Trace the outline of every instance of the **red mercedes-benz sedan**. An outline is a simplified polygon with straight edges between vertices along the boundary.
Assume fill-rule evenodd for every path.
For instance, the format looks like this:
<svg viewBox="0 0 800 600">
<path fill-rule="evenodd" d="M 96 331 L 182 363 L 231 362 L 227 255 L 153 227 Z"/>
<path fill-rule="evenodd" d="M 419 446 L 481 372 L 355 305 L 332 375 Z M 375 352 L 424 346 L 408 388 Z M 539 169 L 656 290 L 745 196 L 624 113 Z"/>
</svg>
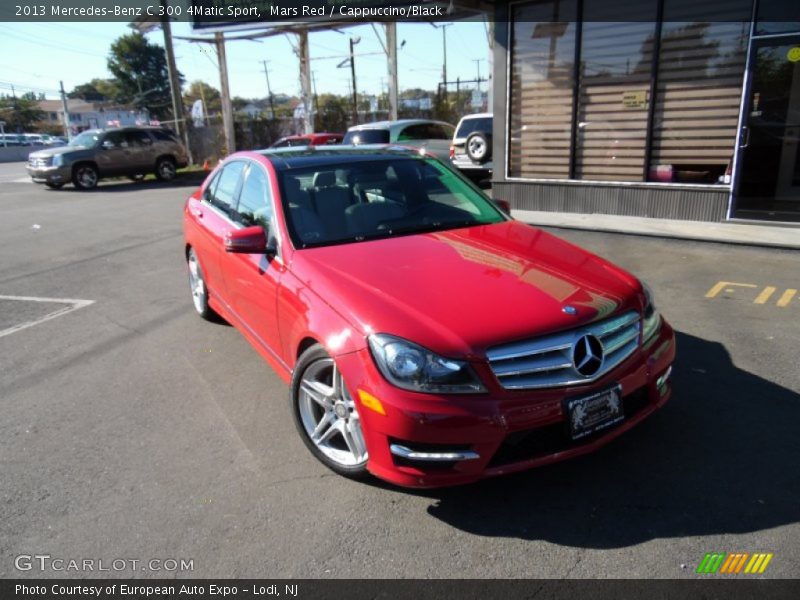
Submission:
<svg viewBox="0 0 800 600">
<path fill-rule="evenodd" d="M 404 149 L 361 147 L 238 152 L 224 161 L 186 202 L 184 217 L 185 249 L 194 308 L 205 319 L 219 315 L 236 327 L 290 386 L 291 409 L 301 438 L 315 457 L 339 474 L 356 477 L 370 473 L 396 484 L 421 487 L 461 484 L 589 453 L 645 419 L 672 395 L 669 378 L 675 354 L 675 333 L 655 308 L 650 292 L 631 274 L 590 253 L 541 230 L 513 220 L 466 179 L 434 158 Z"/>
</svg>

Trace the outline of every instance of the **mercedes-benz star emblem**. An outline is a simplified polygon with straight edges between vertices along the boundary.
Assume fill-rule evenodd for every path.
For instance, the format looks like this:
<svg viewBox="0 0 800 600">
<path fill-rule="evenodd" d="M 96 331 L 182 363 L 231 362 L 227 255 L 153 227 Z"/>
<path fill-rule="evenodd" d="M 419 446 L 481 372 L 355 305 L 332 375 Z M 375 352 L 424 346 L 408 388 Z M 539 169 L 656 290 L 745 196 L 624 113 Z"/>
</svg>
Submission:
<svg viewBox="0 0 800 600">
<path fill-rule="evenodd" d="M 573 346 L 572 353 L 573 364 L 576 371 L 581 375 L 585 377 L 589 377 L 594 375 L 601 369 L 604 358 L 604 353 L 602 344 L 595 335 L 587 334 L 578 339 Z"/>
</svg>

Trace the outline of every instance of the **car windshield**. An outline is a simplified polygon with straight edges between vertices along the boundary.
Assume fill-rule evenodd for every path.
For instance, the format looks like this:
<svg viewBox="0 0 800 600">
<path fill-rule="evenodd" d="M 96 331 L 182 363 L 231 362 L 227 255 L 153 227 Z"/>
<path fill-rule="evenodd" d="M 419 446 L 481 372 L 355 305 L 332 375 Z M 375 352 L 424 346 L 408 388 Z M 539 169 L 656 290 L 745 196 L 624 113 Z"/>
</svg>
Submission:
<svg viewBox="0 0 800 600">
<path fill-rule="evenodd" d="M 390 134 L 389 130 L 383 129 L 361 129 L 347 132 L 342 142 L 343 145 L 379 144 L 388 144 L 390 141 Z"/>
<path fill-rule="evenodd" d="M 99 132 L 88 131 L 80 134 L 74 138 L 69 142 L 69 146 L 92 148 L 97 144 L 100 136 Z"/>
<path fill-rule="evenodd" d="M 429 158 L 409 156 L 362 162 L 343 161 L 313 168 L 290 169 L 281 172 L 282 199 L 290 233 L 296 248 L 304 248 L 354 242 L 500 222 L 506 217 L 479 191 L 446 166 Z"/>
</svg>

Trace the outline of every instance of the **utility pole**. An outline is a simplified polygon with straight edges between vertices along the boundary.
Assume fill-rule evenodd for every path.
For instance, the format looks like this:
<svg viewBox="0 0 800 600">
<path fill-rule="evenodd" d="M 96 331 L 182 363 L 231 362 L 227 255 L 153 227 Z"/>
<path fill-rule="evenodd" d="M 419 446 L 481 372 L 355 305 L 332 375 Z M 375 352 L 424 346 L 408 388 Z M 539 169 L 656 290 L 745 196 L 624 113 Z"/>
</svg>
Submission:
<svg viewBox="0 0 800 600">
<path fill-rule="evenodd" d="M 351 37 L 349 40 L 350 54 L 350 61 L 352 84 L 353 110 L 353 124 L 358 125 L 358 114 L 357 95 L 356 78 L 354 58 L 354 45 L 360 42 L 360 37 L 355 38 Z"/>
<path fill-rule="evenodd" d="M 389 120 L 398 120 L 398 80 L 397 57 L 397 45 L 396 22 L 392 21 L 385 24 L 386 41 L 388 60 L 388 74 L 389 80 L 388 89 L 389 111 Z"/>
<path fill-rule="evenodd" d="M 438 28 L 442 30 L 443 52 L 443 60 L 442 77 L 444 97 L 445 103 L 447 100 L 447 51 L 446 28 L 452 25 L 452 23 L 438 25 L 434 23 L 430 23 L 434 28 Z"/>
<path fill-rule="evenodd" d="M 178 135 L 183 141 L 189 155 L 189 163 L 193 162 L 191 154 L 187 127 L 184 118 L 183 102 L 181 96 L 180 84 L 177 77 L 177 70 L 172 42 L 171 27 L 169 19 L 167 15 L 167 0 L 159 0 L 164 14 L 161 18 L 161 22 L 164 39 L 172 104 L 173 117 Z"/>
<path fill-rule="evenodd" d="M 215 32 L 215 40 L 220 76 L 220 88 L 223 118 L 223 126 L 225 143 L 228 154 L 235 152 L 235 134 L 232 109 L 230 97 L 228 74 L 224 34 L 220 32 Z"/>
<path fill-rule="evenodd" d="M 480 63 L 483 59 L 472 59 L 474 60 L 472 61 L 476 63 L 477 75 L 477 88 L 480 93 L 480 85 L 481 81 L 480 72 Z"/>
<path fill-rule="evenodd" d="M 319 110 L 318 97 L 316 83 L 315 72 L 312 71 L 311 76 L 312 74 L 312 85 L 313 89 L 314 107 L 315 112 L 318 116 Z M 315 127 L 316 129 L 316 124 Z"/>
<path fill-rule="evenodd" d="M 304 133 L 307 134 L 313 133 L 312 109 L 311 104 L 311 80 L 309 55 L 308 34 L 307 30 L 303 30 L 297 33 L 298 37 L 298 46 L 297 50 L 300 66 L 300 75 L 301 93 L 304 109 Z"/>
<path fill-rule="evenodd" d="M 275 112 L 274 107 L 273 96 L 271 90 L 270 82 L 269 77 L 269 71 L 267 66 L 268 60 L 262 60 L 266 81 L 268 92 L 268 96 L 270 108 L 271 119 L 275 119 Z"/>
<path fill-rule="evenodd" d="M 69 115 L 67 99 L 63 84 L 63 81 L 60 81 L 60 94 L 62 102 L 63 117 L 64 121 L 65 135 L 68 139 L 71 139 L 70 130 L 70 125 L 69 123 L 70 119 Z"/>
</svg>

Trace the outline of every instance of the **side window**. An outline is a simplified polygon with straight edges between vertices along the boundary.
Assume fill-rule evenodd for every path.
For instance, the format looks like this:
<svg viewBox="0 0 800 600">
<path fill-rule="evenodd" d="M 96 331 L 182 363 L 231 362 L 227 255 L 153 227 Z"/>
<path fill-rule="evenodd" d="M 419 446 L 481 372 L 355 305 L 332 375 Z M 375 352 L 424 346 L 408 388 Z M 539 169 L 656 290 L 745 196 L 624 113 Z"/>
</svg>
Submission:
<svg viewBox="0 0 800 600">
<path fill-rule="evenodd" d="M 259 225 L 268 229 L 274 212 L 269 192 L 268 179 L 264 169 L 258 165 L 252 164 L 248 168 L 246 176 L 239 198 L 238 205 L 233 219 L 246 226 Z"/>
<path fill-rule="evenodd" d="M 425 124 L 418 124 L 414 125 L 410 125 L 404 128 L 399 134 L 397 138 L 397 141 L 421 140 L 428 139 L 428 126 Z"/>
<path fill-rule="evenodd" d="M 132 147 L 148 147 L 152 145 L 152 141 L 150 137 L 146 132 L 142 131 L 126 131 L 126 137 L 128 144 Z"/>
<path fill-rule="evenodd" d="M 224 211 L 229 214 L 235 202 L 235 196 L 245 164 L 244 162 L 238 161 L 230 163 L 222 168 L 222 170 L 215 183 L 215 187 L 209 200 L 211 204 Z"/>
<path fill-rule="evenodd" d="M 111 142 L 115 148 L 128 148 L 128 143 L 123 132 L 118 131 L 107 132 L 102 143 Z"/>
<path fill-rule="evenodd" d="M 174 135 L 170 132 L 165 130 L 158 129 L 154 129 L 150 132 L 157 141 L 173 142 L 177 141 Z"/>
<path fill-rule="evenodd" d="M 428 127 L 428 139 L 450 140 L 453 136 L 453 132 L 448 130 L 444 127 L 440 125 L 436 124 L 430 124 Z"/>
</svg>

